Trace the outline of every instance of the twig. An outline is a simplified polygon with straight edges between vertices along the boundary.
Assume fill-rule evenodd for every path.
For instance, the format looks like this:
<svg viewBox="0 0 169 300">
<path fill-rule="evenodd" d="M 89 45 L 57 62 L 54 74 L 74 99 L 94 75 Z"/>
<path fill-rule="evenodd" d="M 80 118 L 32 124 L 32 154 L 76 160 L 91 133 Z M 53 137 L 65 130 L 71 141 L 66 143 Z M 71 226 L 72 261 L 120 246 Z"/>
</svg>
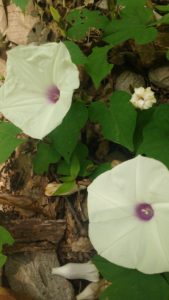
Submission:
<svg viewBox="0 0 169 300">
<path fill-rule="evenodd" d="M 78 227 L 81 235 L 84 236 L 88 235 L 87 234 L 86 230 L 82 225 L 79 219 L 78 218 L 76 213 L 72 205 L 67 197 L 65 197 L 67 206 L 75 220 Z"/>
</svg>

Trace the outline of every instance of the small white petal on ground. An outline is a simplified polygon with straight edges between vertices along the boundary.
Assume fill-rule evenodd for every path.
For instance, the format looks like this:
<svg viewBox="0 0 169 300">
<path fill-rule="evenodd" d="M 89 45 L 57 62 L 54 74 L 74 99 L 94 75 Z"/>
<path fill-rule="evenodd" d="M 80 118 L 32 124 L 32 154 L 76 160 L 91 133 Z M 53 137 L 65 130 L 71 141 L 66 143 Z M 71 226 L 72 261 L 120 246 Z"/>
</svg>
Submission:
<svg viewBox="0 0 169 300">
<path fill-rule="evenodd" d="M 65 277 L 63 278 L 72 279 L 84 279 L 93 282 L 97 282 L 99 279 L 99 273 L 97 269 L 94 264 L 90 261 L 86 263 L 69 263 L 58 268 L 53 268 L 52 270 L 52 274 L 55 275 L 59 275 Z"/>
</svg>

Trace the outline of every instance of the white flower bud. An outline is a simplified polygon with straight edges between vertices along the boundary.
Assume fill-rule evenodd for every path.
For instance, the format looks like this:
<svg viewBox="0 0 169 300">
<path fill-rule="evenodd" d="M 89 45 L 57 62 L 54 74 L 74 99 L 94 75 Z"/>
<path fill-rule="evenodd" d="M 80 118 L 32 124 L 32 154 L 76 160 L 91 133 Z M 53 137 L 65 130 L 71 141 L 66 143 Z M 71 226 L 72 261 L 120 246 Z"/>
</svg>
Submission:
<svg viewBox="0 0 169 300">
<path fill-rule="evenodd" d="M 135 107 L 140 109 L 143 110 L 150 108 L 154 105 L 153 104 L 157 102 L 153 92 L 150 87 L 145 88 L 141 87 L 140 88 L 136 88 L 134 89 L 134 93 L 131 98 L 130 101 Z"/>
<path fill-rule="evenodd" d="M 69 263 L 63 266 L 57 268 L 53 268 L 52 270 L 52 274 L 55 275 L 59 275 L 63 277 L 71 280 L 74 279 L 82 279 L 87 280 L 93 282 L 97 282 L 99 279 L 99 273 L 97 269 L 94 264 L 90 261 L 86 263 Z"/>
</svg>

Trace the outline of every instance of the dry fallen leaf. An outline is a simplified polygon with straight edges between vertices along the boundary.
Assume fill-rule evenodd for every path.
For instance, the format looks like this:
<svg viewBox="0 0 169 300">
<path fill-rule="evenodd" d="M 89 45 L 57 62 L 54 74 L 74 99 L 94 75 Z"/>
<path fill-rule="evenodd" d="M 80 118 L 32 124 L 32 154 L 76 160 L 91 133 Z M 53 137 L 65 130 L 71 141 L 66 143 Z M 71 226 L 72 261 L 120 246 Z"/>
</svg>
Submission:
<svg viewBox="0 0 169 300">
<path fill-rule="evenodd" d="M 90 4 L 93 4 L 94 2 L 94 0 L 85 0 L 84 3 L 85 7 L 86 6 Z"/>
<path fill-rule="evenodd" d="M 27 300 L 32 300 L 25 295 L 19 294 L 14 292 L 9 289 L 3 288 L 5 287 L 0 287 L 0 300 L 24 300 L 22 299 Z"/>
<path fill-rule="evenodd" d="M 102 9 L 106 9 L 104 10 L 108 9 L 108 3 L 107 5 L 108 1 L 104 0 L 100 1 L 99 2 L 98 7 Z"/>
<path fill-rule="evenodd" d="M 0 59 L 0 78 L 1 76 L 5 77 L 6 73 L 6 61 L 1 58 Z"/>
<path fill-rule="evenodd" d="M 28 35 L 31 30 L 38 21 L 39 20 L 38 17 L 34 17 L 30 15 L 26 14 L 23 13 L 20 8 L 13 4 L 7 6 L 8 20 L 8 27 L 6 33 L 8 40 L 16 44 L 27 44 L 28 39 Z"/>
<path fill-rule="evenodd" d="M 3 36 L 4 35 L 7 28 L 7 20 L 5 11 L 4 7 L 3 2 L 4 1 L 0 0 L 0 32 Z"/>
<path fill-rule="evenodd" d="M 16 300 L 16 298 L 12 295 L 10 290 L 6 289 L 7 288 L 0 287 L 0 300 Z"/>
</svg>

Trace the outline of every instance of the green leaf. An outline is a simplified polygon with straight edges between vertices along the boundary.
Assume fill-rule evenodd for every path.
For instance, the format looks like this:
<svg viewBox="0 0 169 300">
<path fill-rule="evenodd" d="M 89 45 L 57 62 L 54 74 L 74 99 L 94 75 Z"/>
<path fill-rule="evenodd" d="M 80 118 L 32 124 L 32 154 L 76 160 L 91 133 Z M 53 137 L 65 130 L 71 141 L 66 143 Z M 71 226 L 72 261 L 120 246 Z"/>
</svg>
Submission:
<svg viewBox="0 0 169 300">
<path fill-rule="evenodd" d="M 88 112 L 84 104 L 80 102 L 75 102 L 77 103 L 73 103 L 69 111 L 65 117 L 63 121 L 53 132 L 48 135 L 49 139 L 53 144 L 57 152 L 59 152 L 61 156 L 63 156 L 66 161 L 69 162 L 71 156 L 75 148 L 77 143 L 80 136 L 80 130 L 82 129 L 86 122 L 88 117 Z"/>
<path fill-rule="evenodd" d="M 94 171 L 92 173 L 90 177 L 90 179 L 94 180 L 96 177 L 105 172 L 111 169 L 112 169 L 111 163 L 109 162 L 105 163 L 103 163 L 96 167 Z"/>
<path fill-rule="evenodd" d="M 121 5 L 122 7 L 120 11 L 120 17 L 123 18 L 129 19 L 133 18 L 133 21 L 137 23 L 139 22 L 136 19 L 138 18 L 141 24 L 151 24 L 152 21 L 154 21 L 153 9 L 148 7 L 147 6 L 147 1 L 145 0 L 140 0 L 136 2 L 135 0 L 118 0 L 118 5 Z"/>
<path fill-rule="evenodd" d="M 152 117 L 156 109 L 155 105 L 154 107 L 151 108 L 146 110 L 138 110 L 137 113 L 137 121 L 135 130 L 134 139 L 135 151 L 136 153 L 139 146 L 143 139 L 143 131 L 145 126 L 150 122 L 151 122 Z"/>
<path fill-rule="evenodd" d="M 65 175 L 67 177 L 61 177 L 60 180 L 65 181 L 65 178 L 70 180 L 71 181 L 70 179 L 74 180 L 73 179 L 77 178 L 77 176 L 83 177 L 87 177 L 88 176 L 92 173 L 94 166 L 93 162 L 88 159 L 88 151 L 87 147 L 83 144 L 82 143 L 78 143 L 72 155 L 70 162 L 68 164 L 65 160 L 61 159 L 58 164 L 57 167 L 57 174 L 61 175 Z M 77 157 L 75 158 L 79 160 L 78 161 L 76 167 L 71 165 L 73 164 L 72 163 L 73 157 Z M 72 167 L 75 168 L 74 175 L 70 176 L 72 171 L 71 172 Z"/>
<path fill-rule="evenodd" d="M 107 139 L 122 145 L 132 151 L 133 151 L 133 136 L 135 128 L 136 122 L 136 115 L 137 115 L 136 111 L 129 101 L 132 96 L 127 93 L 122 91 L 118 91 L 113 93 L 113 94 L 110 98 L 110 102 L 108 108 L 104 103 L 98 102 L 93 103 L 89 108 L 89 112 L 91 121 L 100 123 L 102 128 L 103 136 Z"/>
<path fill-rule="evenodd" d="M 114 299 L 119 300 L 125 299 L 136 300 L 168 300 L 169 298 L 169 286 L 165 280 L 163 279 L 161 275 L 147 275 L 140 273 L 139 274 L 135 272 L 131 273 L 130 273 L 124 278 L 118 278 L 113 282 L 111 286 L 106 289 L 101 295 L 98 300 L 106 300 L 110 299 L 110 300 Z"/>
<path fill-rule="evenodd" d="M 0 254 L 0 268 L 4 265 L 7 259 L 7 257 L 1 253 Z"/>
<path fill-rule="evenodd" d="M 30 0 L 12 0 L 12 1 L 15 5 L 20 7 L 24 12 L 26 8 L 29 1 Z"/>
<path fill-rule="evenodd" d="M 0 163 L 5 162 L 16 148 L 18 146 L 22 143 L 26 141 L 27 140 L 22 140 L 17 138 L 17 136 L 20 132 L 21 134 L 21 130 L 11 123 L 5 122 L 0 122 Z"/>
<path fill-rule="evenodd" d="M 168 13 L 166 14 L 162 17 L 163 18 L 158 19 L 157 23 L 158 25 L 165 24 L 169 24 L 169 13 Z"/>
<path fill-rule="evenodd" d="M 57 167 L 57 174 L 60 175 L 70 176 L 70 161 L 69 163 L 67 162 L 63 159 L 62 159 L 58 162 Z"/>
<path fill-rule="evenodd" d="M 80 165 L 79 160 L 76 154 L 74 154 L 71 160 L 70 173 L 71 177 L 74 179 L 76 179 L 77 175 L 78 176 L 80 169 Z"/>
<path fill-rule="evenodd" d="M 77 178 L 78 175 L 80 170 L 80 163 L 78 158 L 75 152 L 74 152 L 72 156 L 69 165 L 66 161 L 62 161 L 62 164 L 60 164 L 58 170 L 57 168 L 58 175 L 60 170 L 61 170 L 62 174 L 65 169 L 67 171 L 65 175 L 69 175 L 68 176 L 62 177 L 59 179 L 64 182 L 72 181 Z"/>
<path fill-rule="evenodd" d="M 151 27 L 145 27 L 144 25 L 132 24 L 128 24 L 127 26 L 126 22 L 123 22 L 122 26 L 117 26 L 120 28 L 116 31 L 115 31 L 111 34 L 105 37 L 104 40 L 114 46 L 122 43 L 129 39 L 134 39 L 138 45 L 139 43 L 140 45 L 149 43 L 156 39 L 157 35 L 157 31 L 155 28 Z M 116 20 L 113 22 L 122 22 L 117 20 Z M 134 31 L 133 29 L 134 27 Z"/>
<path fill-rule="evenodd" d="M 92 53 L 88 56 L 88 60 L 85 66 L 86 70 L 91 77 L 93 81 L 96 88 L 98 88 L 102 79 L 104 79 L 110 72 L 113 67 L 113 64 L 109 64 L 107 60 L 107 54 L 109 50 L 110 50 L 112 46 L 105 46 L 103 47 L 97 47 L 93 48 Z"/>
<path fill-rule="evenodd" d="M 87 62 L 87 58 L 83 53 L 79 47 L 78 45 L 77 45 L 73 42 L 69 41 L 65 41 L 64 43 L 68 49 L 70 53 L 72 61 L 76 64 L 83 65 Z"/>
<path fill-rule="evenodd" d="M 166 57 L 169 61 L 169 49 L 166 53 Z"/>
<path fill-rule="evenodd" d="M 64 183 L 68 183 L 74 181 L 75 177 L 74 179 L 72 176 L 65 176 L 61 177 L 58 179 Z"/>
<path fill-rule="evenodd" d="M 169 272 L 164 272 L 166 273 L 163 273 L 164 278 L 167 280 L 167 281 L 169 285 Z"/>
<path fill-rule="evenodd" d="M 151 42 L 155 40 L 157 36 L 157 30 L 155 28 L 151 27 L 146 28 L 146 30 L 140 26 L 140 27 L 135 34 L 134 38 L 136 43 L 140 45 L 146 44 Z"/>
<path fill-rule="evenodd" d="M 8 245 L 12 245 L 14 242 L 14 240 L 11 235 L 4 227 L 0 226 L 0 269 L 3 266 L 6 261 L 7 257 L 1 253 L 3 245 L 8 244 Z"/>
<path fill-rule="evenodd" d="M 150 275 L 144 274 L 136 270 L 124 268 L 113 264 L 100 256 L 95 256 L 92 260 L 104 278 L 112 282 L 112 285 L 105 290 L 101 295 L 99 299 L 102 300 L 110 299 L 110 300 L 114 299 L 119 300 L 125 299 L 138 300 L 169 300 L 169 286 L 164 278 L 160 274 Z"/>
<path fill-rule="evenodd" d="M 61 17 L 57 9 L 56 9 L 52 6 L 50 6 L 50 11 L 52 16 L 54 20 L 58 23 L 60 22 Z"/>
<path fill-rule="evenodd" d="M 169 12 L 169 4 L 167 5 L 156 5 L 155 8 L 162 12 Z"/>
<path fill-rule="evenodd" d="M 4 227 L 0 226 L 0 251 L 2 250 L 2 246 L 5 244 L 7 244 L 12 245 L 14 242 L 14 240 L 11 235 Z"/>
<path fill-rule="evenodd" d="M 87 177 L 92 173 L 94 168 L 95 168 L 93 163 L 92 161 L 88 159 L 88 150 L 87 146 L 81 143 L 78 143 L 76 147 L 75 152 L 79 160 L 80 164 L 80 170 L 78 175 L 81 177 Z"/>
<path fill-rule="evenodd" d="M 59 161 L 60 157 L 60 156 L 52 144 L 48 144 L 40 141 L 38 144 L 37 148 L 37 152 L 34 157 L 33 160 L 33 168 L 35 173 L 39 174 L 43 174 L 43 173 L 48 171 L 48 168 L 51 163 L 55 163 Z"/>
<path fill-rule="evenodd" d="M 135 1 L 135 3 L 132 1 L 126 1 L 126 3 L 121 11 L 121 18 L 117 20 L 118 19 L 113 19 L 109 24 L 105 30 L 105 35 L 104 40 L 112 45 L 116 45 L 121 43 L 129 39 L 134 39 L 137 44 L 145 44 L 151 42 L 156 38 L 157 34 L 157 30 L 151 25 L 154 21 L 153 16 L 153 10 L 144 6 L 142 1 L 139 5 L 139 3 Z"/>
<path fill-rule="evenodd" d="M 76 39 L 78 40 L 83 38 L 92 26 L 93 27 L 99 29 L 104 29 L 108 22 L 108 20 L 106 16 L 102 15 L 100 11 L 92 11 L 85 8 L 83 9 L 75 9 L 69 12 L 66 19 L 70 24 L 72 28 L 68 29 L 67 34 L 69 38 Z"/>
<path fill-rule="evenodd" d="M 169 137 L 169 104 L 162 104 L 155 108 L 150 120 L 145 122 L 146 123 L 142 125 L 142 134 L 141 132 L 142 137 L 138 146 L 137 151 L 138 154 L 143 154 L 161 161 L 162 162 L 169 168 Z"/>
<path fill-rule="evenodd" d="M 57 190 L 53 195 L 54 196 L 63 196 L 68 194 L 72 192 L 73 192 L 73 191 L 76 187 L 76 183 L 75 181 L 71 181 L 69 182 L 65 182 L 62 184 L 60 186 Z"/>
</svg>

